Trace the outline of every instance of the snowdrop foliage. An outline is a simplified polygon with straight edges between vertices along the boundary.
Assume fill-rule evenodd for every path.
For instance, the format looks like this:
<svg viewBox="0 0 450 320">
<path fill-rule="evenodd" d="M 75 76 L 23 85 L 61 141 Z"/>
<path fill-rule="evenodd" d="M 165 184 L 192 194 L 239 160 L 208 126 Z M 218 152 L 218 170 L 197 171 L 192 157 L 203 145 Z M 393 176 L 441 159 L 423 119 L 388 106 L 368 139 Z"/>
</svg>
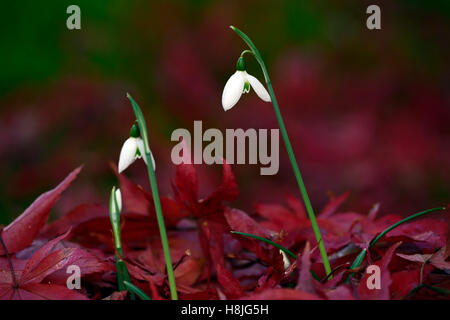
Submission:
<svg viewBox="0 0 450 320">
<path fill-rule="evenodd" d="M 263 85 L 258 79 L 251 75 L 246 72 L 246 67 L 244 58 L 240 57 L 237 63 L 236 72 L 230 77 L 225 86 L 223 91 L 222 100 L 222 105 L 225 111 L 229 110 L 236 105 L 243 93 L 248 93 L 252 87 L 256 93 L 263 101 L 267 102 L 271 102 L 270 96 L 266 89 Z"/>
<path fill-rule="evenodd" d="M 127 168 L 137 159 L 143 157 L 145 163 L 148 165 L 145 156 L 144 158 L 145 151 L 143 139 L 139 136 L 139 132 L 138 128 L 135 123 L 130 130 L 130 136 L 125 142 L 122 147 L 119 158 L 118 169 L 119 173 L 123 172 Z M 154 170 L 155 168 L 155 161 L 151 152 L 150 153 L 151 157 Z"/>
</svg>

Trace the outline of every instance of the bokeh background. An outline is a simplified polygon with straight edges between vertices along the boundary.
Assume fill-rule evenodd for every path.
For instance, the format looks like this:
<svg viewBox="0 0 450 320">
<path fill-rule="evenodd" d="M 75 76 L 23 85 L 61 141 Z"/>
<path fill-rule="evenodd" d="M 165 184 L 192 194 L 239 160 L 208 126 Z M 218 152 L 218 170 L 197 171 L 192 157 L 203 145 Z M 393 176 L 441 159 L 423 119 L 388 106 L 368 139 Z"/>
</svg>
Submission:
<svg viewBox="0 0 450 320">
<path fill-rule="evenodd" d="M 319 209 L 334 195 L 350 190 L 351 196 L 345 209 L 366 212 L 379 201 L 381 213 L 407 214 L 448 202 L 450 198 L 450 113 L 449 40 L 450 2 L 446 0 L 404 0 L 377 2 L 341 0 L 315 1 L 286 0 L 220 1 L 193 0 L 187 1 L 88 0 L 82 1 L 42 1 L 3 1 L 0 7 L 0 182 L 0 224 L 6 224 L 25 209 L 40 194 L 56 185 L 67 173 L 80 164 L 85 164 L 82 174 L 57 204 L 53 217 L 62 214 L 78 204 L 94 202 L 106 204 L 110 189 L 117 182 L 109 164 L 117 161 L 122 143 L 127 137 L 134 115 L 125 94 L 129 91 L 143 108 L 150 130 L 150 143 L 157 162 L 157 176 L 161 194 L 170 194 L 175 167 L 170 160 L 172 130 L 179 128 L 193 129 L 193 120 L 202 120 L 204 128 L 274 128 L 278 126 L 271 105 L 260 101 L 254 93 L 246 95 L 234 109 L 225 113 L 221 106 L 221 93 L 226 80 L 234 71 L 236 59 L 246 46 L 227 26 L 236 25 L 252 38 L 265 58 L 287 127 L 314 206 Z M 239 200 L 233 205 L 251 212 L 257 202 L 283 202 L 286 194 L 299 195 L 284 146 L 280 143 L 280 172 L 275 176 L 259 176 L 259 166 L 233 166 L 241 192 Z M 216 166 L 200 166 L 201 193 L 206 195 L 220 182 L 221 168 Z M 366 9 L 369 4 L 379 4 L 382 11 L 382 30 L 371 31 L 366 28 Z M 66 29 L 66 9 L 72 3 L 81 7 L 82 30 Z M 137 182 L 148 188 L 143 162 L 138 162 L 125 173 Z M 257 64 L 247 59 L 248 71 L 263 80 Z"/>
</svg>

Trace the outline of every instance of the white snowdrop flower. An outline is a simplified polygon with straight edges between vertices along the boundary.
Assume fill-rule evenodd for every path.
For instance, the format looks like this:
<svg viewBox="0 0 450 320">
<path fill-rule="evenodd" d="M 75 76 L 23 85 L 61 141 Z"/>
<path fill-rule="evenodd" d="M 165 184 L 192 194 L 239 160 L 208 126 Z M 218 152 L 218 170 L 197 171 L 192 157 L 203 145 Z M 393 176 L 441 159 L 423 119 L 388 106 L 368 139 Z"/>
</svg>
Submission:
<svg viewBox="0 0 450 320">
<path fill-rule="evenodd" d="M 146 157 L 143 157 L 145 153 L 144 143 L 142 139 L 139 134 L 139 130 L 137 124 L 133 124 L 133 125 L 130 131 L 130 136 L 124 143 L 121 150 L 119 158 L 118 168 L 118 172 L 121 173 L 133 163 L 136 159 L 143 158 L 147 165 Z M 155 170 L 155 161 L 151 152 L 150 151 L 150 155 L 152 160 L 153 167 Z"/>
<path fill-rule="evenodd" d="M 236 68 L 237 70 L 229 79 L 226 84 L 223 91 L 222 98 L 222 105 L 225 111 L 229 110 L 236 105 L 240 98 L 243 93 L 249 93 L 251 86 L 256 93 L 263 101 L 267 102 L 271 101 L 270 95 L 262 84 L 258 79 L 251 75 L 246 72 L 246 67 L 244 57 L 239 57 Z"/>
</svg>

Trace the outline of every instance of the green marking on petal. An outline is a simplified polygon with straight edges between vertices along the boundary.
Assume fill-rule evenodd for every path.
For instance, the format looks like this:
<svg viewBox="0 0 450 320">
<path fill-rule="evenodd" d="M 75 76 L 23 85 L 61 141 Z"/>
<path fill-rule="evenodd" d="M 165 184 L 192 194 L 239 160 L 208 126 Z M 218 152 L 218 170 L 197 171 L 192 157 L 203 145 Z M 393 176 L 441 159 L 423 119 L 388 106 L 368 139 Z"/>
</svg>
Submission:
<svg viewBox="0 0 450 320">
<path fill-rule="evenodd" d="M 243 93 L 248 93 L 250 90 L 250 83 L 246 81 L 244 84 Z"/>
<path fill-rule="evenodd" d="M 136 148 L 136 151 L 135 158 L 139 159 L 143 156 L 142 155 L 140 151 L 139 148 Z"/>
</svg>

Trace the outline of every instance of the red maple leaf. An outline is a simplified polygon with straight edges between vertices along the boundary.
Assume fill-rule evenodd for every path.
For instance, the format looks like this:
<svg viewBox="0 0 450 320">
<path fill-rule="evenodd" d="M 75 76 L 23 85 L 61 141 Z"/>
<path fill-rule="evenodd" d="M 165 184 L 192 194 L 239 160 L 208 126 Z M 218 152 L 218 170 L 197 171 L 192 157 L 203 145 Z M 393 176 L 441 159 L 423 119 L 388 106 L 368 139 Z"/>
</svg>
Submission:
<svg viewBox="0 0 450 320">
<path fill-rule="evenodd" d="M 5 246 L 10 254 L 17 252 L 29 246 L 46 223 L 51 210 L 63 191 L 65 190 L 81 171 L 81 167 L 78 167 L 73 171 L 56 187 L 40 196 L 16 219 L 2 230 L 2 238 Z M 4 248 L 0 246 L 0 256 L 5 254 Z"/>
<path fill-rule="evenodd" d="M 72 172 L 55 188 L 43 194 L 35 200 L 31 206 L 7 227 L 0 231 L 1 242 L 0 253 L 4 257 L 0 257 L 0 299 L 88 299 L 85 295 L 73 290 L 68 289 L 65 282 L 66 277 L 52 277 L 69 265 L 75 264 L 79 266 L 83 275 L 89 274 L 106 270 L 105 265 L 94 255 L 82 249 L 74 247 L 65 247 L 55 250 L 59 242 L 68 236 L 70 229 L 64 234 L 48 242 L 36 251 L 27 259 L 19 259 L 17 255 L 26 256 L 33 247 L 27 247 L 32 243 L 45 224 L 51 209 L 62 193 L 76 177 L 80 171 L 81 166 Z"/>
<path fill-rule="evenodd" d="M 45 299 L 53 299 L 60 300 L 64 299 L 79 300 L 84 300 L 88 297 L 75 290 L 71 290 L 67 288 L 66 283 L 58 278 L 56 283 L 52 282 L 51 277 L 53 274 L 61 270 L 65 270 L 68 265 L 77 265 L 80 269 L 83 276 L 89 274 L 106 270 L 103 264 L 93 255 L 83 249 L 66 247 L 58 250 L 54 250 L 58 243 L 66 237 L 68 232 L 48 242 L 38 250 L 28 259 L 24 260 L 11 257 L 5 258 L 0 258 L 0 299 L 26 300 Z"/>
<path fill-rule="evenodd" d="M 230 229 L 224 216 L 225 205 L 222 202 L 237 199 L 238 191 L 234 176 L 229 165 L 224 160 L 223 169 L 223 178 L 222 183 L 219 188 L 203 199 L 199 199 L 197 174 L 195 168 L 192 164 L 183 163 L 177 166 L 176 177 L 173 186 L 175 198 L 184 209 L 187 215 L 194 217 L 197 221 L 200 242 L 205 255 L 208 259 L 210 268 L 213 267 L 216 271 L 218 281 L 224 289 L 226 295 L 231 298 L 236 298 L 242 296 L 243 291 L 238 281 L 225 266 L 224 237 L 229 236 Z"/>
</svg>

